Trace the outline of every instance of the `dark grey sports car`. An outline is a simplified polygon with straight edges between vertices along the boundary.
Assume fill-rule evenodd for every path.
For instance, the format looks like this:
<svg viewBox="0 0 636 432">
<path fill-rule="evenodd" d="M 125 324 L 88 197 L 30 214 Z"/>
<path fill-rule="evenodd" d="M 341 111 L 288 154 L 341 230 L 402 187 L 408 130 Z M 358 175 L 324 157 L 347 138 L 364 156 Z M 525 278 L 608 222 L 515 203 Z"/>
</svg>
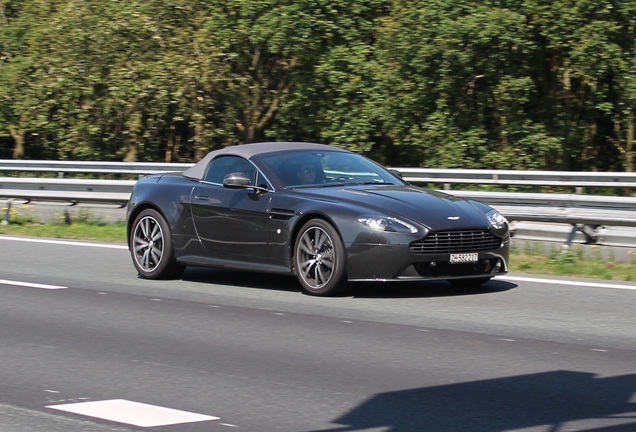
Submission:
<svg viewBox="0 0 636 432">
<path fill-rule="evenodd" d="M 506 272 L 510 241 L 508 223 L 500 213 L 483 203 L 464 200 L 439 192 L 415 187 L 402 180 L 399 175 L 358 154 L 321 144 L 299 143 L 260 143 L 228 147 L 211 153 L 185 172 L 149 175 L 136 182 L 127 209 L 128 241 L 133 263 L 141 277 L 152 279 L 178 277 L 187 265 L 238 269 L 296 275 L 305 292 L 315 295 L 330 295 L 342 290 L 351 281 L 402 281 L 446 279 L 457 285 L 477 285 Z"/>
</svg>

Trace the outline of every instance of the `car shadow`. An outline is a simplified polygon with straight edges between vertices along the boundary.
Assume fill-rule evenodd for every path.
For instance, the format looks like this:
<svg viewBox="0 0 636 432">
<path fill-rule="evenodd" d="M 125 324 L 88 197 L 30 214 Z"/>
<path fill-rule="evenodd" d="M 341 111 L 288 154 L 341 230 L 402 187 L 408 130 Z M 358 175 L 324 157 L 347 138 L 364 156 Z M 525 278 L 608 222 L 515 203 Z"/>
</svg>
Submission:
<svg viewBox="0 0 636 432">
<path fill-rule="evenodd" d="M 188 266 L 182 276 L 182 280 L 191 282 L 224 285 L 247 288 L 264 289 L 292 292 L 301 292 L 301 288 L 296 278 L 292 276 L 255 272 Z"/>
<path fill-rule="evenodd" d="M 332 422 L 336 427 L 304 432 L 341 432 L 371 430 L 381 430 L 385 432 L 433 431 L 438 432 L 495 432 L 543 427 L 539 430 L 552 431 L 575 430 L 591 432 L 624 432 L 636 430 L 636 374 L 612 377 L 599 377 L 591 373 L 571 371 L 551 371 L 539 373 L 456 384 L 389 392 L 376 394 Z"/>
<path fill-rule="evenodd" d="M 437 281 L 403 282 L 368 282 L 356 284 L 351 284 L 351 288 L 348 294 L 351 296 L 363 298 L 418 298 L 433 297 L 456 296 L 468 296 L 501 293 L 515 288 L 519 285 L 505 281 L 493 280 L 479 286 L 457 287 L 444 280 Z"/>
<path fill-rule="evenodd" d="M 457 287 L 445 281 L 395 282 L 365 282 L 351 283 L 348 290 L 340 297 L 375 298 L 408 298 L 454 296 L 491 294 L 505 291 L 515 288 L 516 284 L 503 281 L 492 280 L 487 283 L 476 287 Z M 182 276 L 182 280 L 190 282 L 225 285 L 245 288 L 264 289 L 288 292 L 302 292 L 300 285 L 296 277 L 283 275 L 201 267 L 187 267 Z"/>
</svg>

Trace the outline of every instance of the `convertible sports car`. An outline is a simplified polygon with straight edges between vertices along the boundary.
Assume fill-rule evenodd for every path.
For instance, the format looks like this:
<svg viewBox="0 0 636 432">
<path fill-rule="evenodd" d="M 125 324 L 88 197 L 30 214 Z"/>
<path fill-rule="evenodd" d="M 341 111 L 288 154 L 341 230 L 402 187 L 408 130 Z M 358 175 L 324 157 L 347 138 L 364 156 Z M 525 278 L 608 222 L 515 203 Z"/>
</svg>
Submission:
<svg viewBox="0 0 636 432">
<path fill-rule="evenodd" d="M 145 176 L 136 183 L 127 208 L 128 243 L 134 265 L 142 278 L 154 279 L 179 277 L 187 265 L 238 269 L 296 275 L 304 291 L 313 295 L 331 295 L 343 290 L 352 281 L 403 281 L 445 279 L 456 285 L 479 285 L 498 275 L 506 273 L 510 239 L 508 222 L 500 213 L 483 203 L 461 199 L 440 192 L 418 188 L 403 181 L 397 171 L 388 170 L 361 155 L 322 144 L 277 142 L 239 145 L 214 151 L 183 173 L 167 173 Z"/>
</svg>

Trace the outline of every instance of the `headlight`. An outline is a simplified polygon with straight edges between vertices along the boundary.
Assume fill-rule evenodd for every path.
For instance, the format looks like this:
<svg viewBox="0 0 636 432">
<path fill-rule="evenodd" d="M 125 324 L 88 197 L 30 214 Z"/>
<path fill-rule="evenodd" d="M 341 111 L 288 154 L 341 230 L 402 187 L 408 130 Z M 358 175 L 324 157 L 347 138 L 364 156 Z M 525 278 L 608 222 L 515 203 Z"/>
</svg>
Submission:
<svg viewBox="0 0 636 432">
<path fill-rule="evenodd" d="M 414 234 L 418 232 L 418 229 L 414 226 L 406 222 L 396 218 L 383 216 L 365 215 L 358 217 L 358 221 L 368 227 L 378 231 L 391 232 L 409 232 Z"/>
<path fill-rule="evenodd" d="M 487 220 L 494 229 L 499 230 L 505 228 L 507 222 L 506 218 L 497 211 L 495 210 L 490 210 L 486 215 Z"/>
</svg>

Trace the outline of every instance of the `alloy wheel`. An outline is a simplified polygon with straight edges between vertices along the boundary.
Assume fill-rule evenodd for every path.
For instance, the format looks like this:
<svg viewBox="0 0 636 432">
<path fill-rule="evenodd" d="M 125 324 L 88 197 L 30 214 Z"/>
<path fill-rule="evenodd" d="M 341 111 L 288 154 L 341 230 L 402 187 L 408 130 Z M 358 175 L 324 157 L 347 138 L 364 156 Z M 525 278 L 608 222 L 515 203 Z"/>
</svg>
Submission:
<svg viewBox="0 0 636 432">
<path fill-rule="evenodd" d="M 153 272 L 160 265 L 164 252 L 164 237 L 162 229 L 158 221 L 154 218 L 150 216 L 146 216 L 139 220 L 134 230 L 133 239 L 134 256 L 136 261 L 140 268 L 149 273 Z"/>
<path fill-rule="evenodd" d="M 332 239 L 327 232 L 320 227 L 314 226 L 307 230 L 303 233 L 298 246 L 298 270 L 300 275 L 310 289 L 319 289 L 329 282 L 332 276 L 337 259 Z"/>
</svg>

